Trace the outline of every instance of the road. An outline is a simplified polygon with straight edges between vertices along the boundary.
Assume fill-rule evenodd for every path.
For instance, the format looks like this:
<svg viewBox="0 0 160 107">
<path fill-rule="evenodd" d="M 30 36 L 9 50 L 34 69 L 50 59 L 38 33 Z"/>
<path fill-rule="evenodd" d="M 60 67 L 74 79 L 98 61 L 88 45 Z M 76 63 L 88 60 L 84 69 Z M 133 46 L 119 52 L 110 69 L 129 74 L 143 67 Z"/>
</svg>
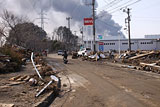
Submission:
<svg viewBox="0 0 160 107">
<path fill-rule="evenodd" d="M 148 73 L 127 68 L 123 68 L 117 64 L 112 64 L 108 62 L 104 61 L 95 62 L 83 61 L 80 59 L 69 59 L 69 63 L 65 65 L 63 64 L 62 60 L 62 56 L 58 56 L 54 54 L 50 54 L 48 59 L 49 63 L 55 67 L 58 70 L 62 71 L 61 75 L 62 83 L 62 91 L 60 95 L 51 105 L 51 107 L 160 107 L 160 75 L 156 74 Z"/>
</svg>

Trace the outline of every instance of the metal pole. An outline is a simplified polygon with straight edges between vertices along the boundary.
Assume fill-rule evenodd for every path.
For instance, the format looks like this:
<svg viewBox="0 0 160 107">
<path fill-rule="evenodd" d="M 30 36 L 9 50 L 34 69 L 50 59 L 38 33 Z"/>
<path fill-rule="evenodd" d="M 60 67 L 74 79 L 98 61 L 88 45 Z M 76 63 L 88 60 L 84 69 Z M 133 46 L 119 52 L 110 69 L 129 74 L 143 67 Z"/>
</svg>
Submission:
<svg viewBox="0 0 160 107">
<path fill-rule="evenodd" d="M 129 51 L 131 51 L 131 44 L 130 31 L 130 20 L 131 22 L 130 17 L 130 9 L 128 7 L 127 11 L 128 17 L 128 38 L 129 36 L 128 41 L 129 47 Z"/>
<path fill-rule="evenodd" d="M 96 48 L 95 37 L 95 0 L 92 0 L 93 12 L 93 51 L 96 52 Z"/>
<path fill-rule="evenodd" d="M 84 44 L 83 39 L 83 25 L 81 29 L 82 39 L 82 48 Z"/>
<path fill-rule="evenodd" d="M 119 56 L 120 54 L 121 48 L 120 37 L 120 32 L 119 34 Z"/>
<path fill-rule="evenodd" d="M 66 20 L 68 20 L 68 27 L 70 31 L 70 21 L 72 18 L 71 17 L 67 17 Z"/>
</svg>

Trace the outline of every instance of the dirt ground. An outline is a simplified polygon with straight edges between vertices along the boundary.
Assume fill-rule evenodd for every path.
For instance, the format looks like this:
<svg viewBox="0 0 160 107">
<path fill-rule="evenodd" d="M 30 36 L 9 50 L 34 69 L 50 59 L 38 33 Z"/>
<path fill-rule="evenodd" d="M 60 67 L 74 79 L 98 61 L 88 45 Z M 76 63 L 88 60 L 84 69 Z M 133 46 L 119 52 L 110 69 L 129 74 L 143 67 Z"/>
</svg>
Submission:
<svg viewBox="0 0 160 107">
<path fill-rule="evenodd" d="M 69 57 L 69 64 L 63 64 L 62 57 L 55 54 L 50 54 L 48 58 L 47 57 L 47 62 L 53 67 L 54 71 L 60 71 L 59 75 L 61 80 L 61 85 L 62 85 L 60 94 L 53 102 L 49 107 L 136 107 L 134 106 L 141 107 L 160 107 L 160 74 L 150 73 L 146 72 L 127 68 L 123 68 L 121 64 L 113 63 L 109 62 L 105 60 L 96 62 L 84 61 L 80 59 L 72 59 Z M 44 94 L 37 98 L 35 98 L 36 93 L 38 92 L 40 87 L 36 86 L 32 87 L 27 82 L 23 82 L 9 81 L 10 78 L 19 75 L 29 75 L 35 73 L 35 72 L 31 63 L 28 63 L 21 72 L 12 73 L 4 74 L 0 74 L 0 103 L 14 104 L 18 107 L 32 107 L 46 95 Z"/>
<path fill-rule="evenodd" d="M 36 93 L 40 90 L 37 90 L 43 88 L 39 86 L 30 86 L 28 82 L 18 81 L 9 81 L 10 78 L 15 77 L 18 75 L 24 76 L 25 75 L 30 75 L 35 74 L 35 70 L 34 70 L 32 65 L 31 62 L 28 62 L 26 66 L 22 68 L 23 69 L 19 72 L 10 73 L 4 74 L 0 74 L 0 103 L 7 104 L 12 104 L 16 105 L 13 107 L 30 107 L 34 106 L 34 104 L 40 101 L 44 96 L 43 94 L 37 98 L 35 98 Z"/>
<path fill-rule="evenodd" d="M 83 61 L 80 59 L 69 59 L 69 63 L 65 65 L 63 64 L 62 60 L 62 56 L 58 56 L 54 54 L 50 54 L 48 60 L 51 65 L 55 66 L 56 69 L 60 69 L 64 72 L 61 73 L 62 85 L 62 90 L 59 97 L 51 104 L 51 107 L 160 107 L 160 76 L 159 74 L 149 73 L 143 71 L 135 70 L 127 68 L 122 68 L 120 64 L 116 64 L 107 62 L 108 61 L 91 62 L 87 61 Z"/>
</svg>

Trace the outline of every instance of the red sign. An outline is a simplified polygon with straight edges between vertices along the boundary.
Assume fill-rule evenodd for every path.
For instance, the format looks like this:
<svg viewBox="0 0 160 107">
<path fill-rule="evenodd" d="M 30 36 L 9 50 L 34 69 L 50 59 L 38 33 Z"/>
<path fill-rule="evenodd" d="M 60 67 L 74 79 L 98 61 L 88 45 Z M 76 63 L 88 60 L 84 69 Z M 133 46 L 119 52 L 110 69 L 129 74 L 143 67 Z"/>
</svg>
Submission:
<svg viewBox="0 0 160 107">
<path fill-rule="evenodd" d="M 104 43 L 103 42 L 99 42 L 99 45 L 104 45 Z"/>
<path fill-rule="evenodd" d="M 84 18 L 84 25 L 93 25 L 93 18 Z"/>
</svg>

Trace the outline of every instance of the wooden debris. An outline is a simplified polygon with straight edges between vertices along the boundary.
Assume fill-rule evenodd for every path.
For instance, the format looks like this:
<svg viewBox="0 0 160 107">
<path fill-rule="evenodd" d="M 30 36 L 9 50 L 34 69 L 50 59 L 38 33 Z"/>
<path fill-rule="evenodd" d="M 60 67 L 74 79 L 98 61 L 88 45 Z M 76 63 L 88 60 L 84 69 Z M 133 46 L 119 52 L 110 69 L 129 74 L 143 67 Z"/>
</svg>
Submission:
<svg viewBox="0 0 160 107">
<path fill-rule="evenodd" d="M 28 81 L 30 78 L 30 76 L 27 76 L 24 80 L 24 81 Z"/>
<path fill-rule="evenodd" d="M 136 56 L 130 57 L 129 60 L 137 59 L 140 58 L 150 55 L 155 54 L 156 53 L 154 51 L 147 53 L 138 55 Z"/>
<path fill-rule="evenodd" d="M 22 84 L 24 82 L 11 82 L 8 84 L 8 86 L 12 86 Z"/>
<path fill-rule="evenodd" d="M 14 104 L 10 104 L 0 103 L 0 107 L 14 107 L 15 105 Z"/>
<path fill-rule="evenodd" d="M 18 75 L 18 76 L 10 78 L 9 80 L 12 81 L 28 81 L 30 78 L 30 76 L 24 75 L 25 76 Z"/>
<path fill-rule="evenodd" d="M 140 63 L 141 67 L 145 68 L 143 69 L 145 70 L 149 70 L 147 71 L 151 70 L 151 71 L 160 73 L 160 66 L 156 65 L 156 63 L 149 64 L 145 63 Z"/>
<path fill-rule="evenodd" d="M 16 80 L 18 81 L 22 81 L 28 76 L 24 75 L 26 76 L 21 76 L 21 77 Z"/>
<path fill-rule="evenodd" d="M 18 75 L 18 76 L 10 78 L 9 80 L 12 81 L 14 81 L 21 77 L 21 75 Z"/>
</svg>

